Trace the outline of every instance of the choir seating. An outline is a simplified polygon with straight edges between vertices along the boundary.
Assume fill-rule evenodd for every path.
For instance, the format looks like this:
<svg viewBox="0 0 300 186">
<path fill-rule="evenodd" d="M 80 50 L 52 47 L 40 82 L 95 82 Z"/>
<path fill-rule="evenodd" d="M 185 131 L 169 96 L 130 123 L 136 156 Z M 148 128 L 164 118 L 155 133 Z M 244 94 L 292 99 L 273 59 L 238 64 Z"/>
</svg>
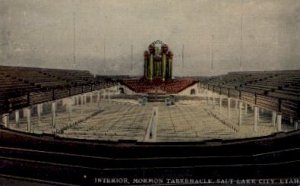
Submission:
<svg viewBox="0 0 300 186">
<path fill-rule="evenodd" d="M 156 90 L 163 91 L 170 94 L 174 94 L 178 93 L 183 90 L 197 82 L 192 79 L 177 79 L 171 80 L 164 82 L 159 79 L 155 79 L 152 81 L 146 81 L 143 79 L 139 79 L 141 80 L 123 80 L 122 83 L 123 84 L 127 86 L 127 87 L 135 92 L 139 93 L 152 92 Z"/>
</svg>

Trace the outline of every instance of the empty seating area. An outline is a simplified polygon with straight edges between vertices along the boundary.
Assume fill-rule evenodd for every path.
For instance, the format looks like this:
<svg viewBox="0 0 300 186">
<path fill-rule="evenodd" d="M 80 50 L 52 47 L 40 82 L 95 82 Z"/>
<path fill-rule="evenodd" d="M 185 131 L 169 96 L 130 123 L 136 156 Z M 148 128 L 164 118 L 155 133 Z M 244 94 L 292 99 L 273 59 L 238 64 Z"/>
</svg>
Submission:
<svg viewBox="0 0 300 186">
<path fill-rule="evenodd" d="M 222 75 L 209 78 L 202 80 L 199 81 L 206 84 L 208 84 L 218 86 L 220 86 L 230 88 L 236 88 L 244 85 L 251 84 L 255 82 L 270 78 L 271 78 L 276 75 L 276 72 L 232 72 L 225 75 Z"/>
<path fill-rule="evenodd" d="M 251 104 L 258 105 L 262 108 L 275 111 L 283 114 L 285 118 L 292 118 L 298 120 L 300 117 L 300 70 L 290 70 L 288 71 L 284 71 L 240 72 L 234 72 L 219 76 L 208 78 L 205 80 L 200 81 L 201 86 L 219 94 L 230 97 L 234 97 L 242 100 Z"/>
<path fill-rule="evenodd" d="M 273 133 L 298 129 L 300 104 L 300 71 L 241 72 L 235 72 L 220 76 L 199 79 L 199 89 L 194 96 L 200 98 L 192 100 L 185 99 L 177 100 L 175 105 L 167 105 L 161 102 L 147 102 L 143 104 L 129 97 L 119 97 L 114 95 L 121 93 L 115 80 L 105 76 L 99 76 L 95 78 L 87 71 L 0 66 L 0 78 L 1 82 L 0 99 L 2 119 L 2 125 L 11 129 L 36 133 L 43 133 L 54 134 L 60 137 L 112 141 L 126 140 L 166 142 L 199 141 L 215 139 L 234 139 L 269 135 Z M 157 79 L 151 82 L 140 79 L 130 79 L 121 81 L 123 85 L 138 93 L 161 93 L 162 95 L 175 94 L 196 83 L 193 79 L 183 78 L 163 82 Z"/>
<path fill-rule="evenodd" d="M 23 67 L 14 67 L 4 66 L 0 66 L 1 72 L 2 72 L 8 76 L 30 84 L 41 88 L 50 88 L 55 87 L 64 86 L 68 83 L 66 81 L 62 81 L 57 79 L 56 77 L 52 76 L 46 74 L 41 72 L 41 69 L 37 68 Z"/>
<path fill-rule="evenodd" d="M 72 85 L 81 85 L 89 83 L 93 83 L 95 80 L 92 74 L 88 71 L 70 70 L 65 70 L 49 69 L 45 70 L 45 68 L 42 72 L 45 74 L 53 76 L 60 80 L 66 81 Z"/>
<path fill-rule="evenodd" d="M 74 98 L 71 102 L 71 113 L 69 104 L 63 100 L 57 102 L 56 107 L 55 116 L 51 111 L 52 103 L 44 103 L 40 112 L 38 106 L 34 106 L 31 111 L 31 127 L 27 123 L 28 118 L 26 110 L 18 112 L 19 120 L 16 124 L 16 113 L 11 113 L 9 120 L 9 128 L 19 131 L 25 131 L 39 134 L 43 133 L 50 134 L 54 134 L 59 137 L 89 140 L 117 141 L 124 140 L 132 140 L 142 142 L 146 140 L 147 130 L 152 120 L 152 112 L 153 108 L 157 108 L 157 116 L 155 134 L 156 137 L 155 142 L 184 142 L 199 141 L 217 139 L 234 139 L 261 136 L 269 135 L 276 132 L 276 128 L 272 123 L 271 116 L 266 113 L 259 118 L 258 131 L 253 132 L 253 123 L 251 118 L 253 117 L 253 111 L 249 108 L 247 112 L 243 111 L 245 119 L 242 126 L 238 126 L 236 123 L 238 115 L 238 110 L 234 110 L 235 105 L 231 104 L 232 110 L 231 121 L 229 125 L 223 122 L 220 116 L 216 116 L 211 112 L 218 111 L 218 107 L 213 107 L 204 100 L 190 101 L 185 100 L 177 102 L 174 106 L 167 106 L 163 103 L 159 102 L 152 102 L 145 105 L 140 105 L 137 100 L 117 99 L 108 99 L 103 93 L 99 102 L 95 94 L 87 97 L 86 102 L 76 101 Z M 293 129 L 283 122 L 283 131 L 289 131 Z M 226 115 L 226 110 L 227 106 L 224 102 L 221 115 Z M 53 125 L 53 116 L 56 122 Z"/>
<path fill-rule="evenodd" d="M 56 69 L 37 68 L 27 67 L 20 67 L 4 66 L 0 66 L 0 72 L 10 77 L 38 86 L 47 88 L 48 87 L 66 86 L 75 85 L 80 85 L 90 83 L 94 83 L 95 79 L 93 75 L 88 71 L 80 70 Z"/>
<path fill-rule="evenodd" d="M 299 91 L 300 77 L 300 71 L 279 71 L 245 72 L 234 72 L 223 75 L 213 77 L 205 79 L 199 81 L 203 84 L 219 87 L 229 88 L 234 89 L 240 90 L 248 92 L 252 92 L 256 93 L 263 94 L 267 91 L 272 92 L 276 91 L 277 92 L 282 92 L 293 95 L 298 95 Z"/>
<path fill-rule="evenodd" d="M 236 132 L 236 136 L 241 138 L 246 137 L 253 137 L 267 135 L 280 131 L 287 132 L 291 131 L 295 129 L 292 121 L 289 120 L 290 118 L 282 120 L 281 127 L 279 131 L 275 122 L 276 118 L 274 116 L 274 112 L 265 109 L 259 108 L 257 113 L 257 119 L 255 116 L 255 107 L 248 104 L 242 104 L 238 100 L 221 98 L 221 101 L 219 98 L 215 98 L 216 102 L 209 101 L 207 109 L 211 112 L 211 114 L 223 121 L 227 125 L 233 128 Z M 253 133 L 250 132 L 253 131 Z"/>
<path fill-rule="evenodd" d="M 32 107 L 31 119 L 31 123 L 30 130 L 28 127 L 26 114 L 27 114 L 25 109 L 20 112 L 16 111 L 10 115 L 9 122 L 9 128 L 20 131 L 25 131 L 33 133 L 42 133 L 49 134 L 58 133 L 65 128 L 69 126 L 73 125 L 78 122 L 80 122 L 84 120 L 90 116 L 97 113 L 99 109 L 96 103 L 81 104 L 73 105 L 72 108 L 72 112 L 68 113 L 67 105 L 60 100 L 56 105 L 55 122 L 55 127 L 52 122 L 53 117 L 51 111 L 51 102 L 44 103 L 42 106 L 42 112 L 38 115 L 37 109 L 37 105 Z M 15 112 L 19 112 L 19 120 L 16 124 L 16 116 Z"/>
<path fill-rule="evenodd" d="M 16 97 L 24 95 L 27 91 L 35 89 L 36 87 L 30 84 L 18 79 L 14 78 L 11 77 L 1 71 L 0 72 L 0 106 L 1 110 L 7 110 L 8 106 L 9 106 L 8 99 L 11 97 Z"/>
<path fill-rule="evenodd" d="M 116 83 L 112 81 L 106 81 L 105 83 L 97 81 L 89 71 L 76 70 L 58 69 L 35 68 L 31 67 L 22 67 L 0 66 L 0 113 L 4 113 L 11 112 L 17 109 L 36 104 L 54 100 L 100 89 L 110 87 Z"/>
<path fill-rule="evenodd" d="M 142 106 L 136 101 L 114 99 L 110 100 L 101 100 L 99 108 L 100 112 L 86 120 L 79 123 L 63 131 L 63 133 L 58 135 L 62 137 L 84 139 L 111 141 L 128 140 L 135 140 L 141 142 L 146 140 L 147 129 L 152 118 L 151 114 L 154 107 L 157 108 L 157 117 L 154 135 L 156 135 L 155 142 L 184 142 L 199 141 L 217 139 L 235 139 L 270 135 L 276 131 L 276 127 L 272 123 L 271 116 L 266 113 L 260 117 L 256 132 L 252 131 L 253 125 L 252 119 L 253 117 L 253 111 L 249 107 L 248 111 L 243 113 L 245 119 L 242 126 L 237 126 L 238 114 L 238 110 L 234 110 L 235 104 L 230 105 L 233 109 L 230 124 L 224 123 L 220 116 L 215 116 L 211 113 L 219 109 L 216 107 L 213 109 L 211 104 L 207 104 L 205 100 L 191 101 L 180 101 L 172 106 L 167 106 L 163 103 L 155 102 L 148 103 Z M 283 122 L 283 131 L 290 131 L 294 129 Z M 226 115 L 227 104 L 223 104 L 222 115 Z"/>
<path fill-rule="evenodd" d="M 197 101 L 193 103 L 179 103 L 174 106 L 166 108 L 162 107 L 163 106 L 159 107 L 159 112 L 157 130 L 157 141 L 171 142 L 192 141 L 198 141 L 216 139 L 231 139 L 236 138 L 236 133 L 231 129 L 225 125 L 215 118 L 210 116 L 210 114 L 203 109 L 207 106 L 202 102 Z"/>
<path fill-rule="evenodd" d="M 106 100 L 100 102 L 100 109 L 102 112 L 79 124 L 69 129 L 64 131 L 60 136 L 73 138 L 84 139 L 92 139 L 112 141 L 125 140 L 132 140 L 143 141 L 145 136 L 146 131 L 149 121 L 151 117 L 151 107 L 144 106 L 140 106 L 136 101 L 136 103 L 113 100 L 110 101 Z"/>
</svg>

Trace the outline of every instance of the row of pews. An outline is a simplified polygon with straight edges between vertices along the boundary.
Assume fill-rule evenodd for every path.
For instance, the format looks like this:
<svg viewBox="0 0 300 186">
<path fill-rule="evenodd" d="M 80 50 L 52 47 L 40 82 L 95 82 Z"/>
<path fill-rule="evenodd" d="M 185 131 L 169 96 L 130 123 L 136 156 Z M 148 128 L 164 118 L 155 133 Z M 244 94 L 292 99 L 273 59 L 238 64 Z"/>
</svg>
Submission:
<svg viewBox="0 0 300 186">
<path fill-rule="evenodd" d="M 100 81 L 98 77 L 97 80 L 89 71 L 79 70 L 57 69 L 35 68 L 29 67 L 0 66 L 0 114 L 5 113 L 14 111 L 14 110 L 36 104 L 54 100 L 83 93 L 106 88 L 115 84 L 113 81 Z"/>
<path fill-rule="evenodd" d="M 282 113 L 286 117 L 294 118 L 299 120 L 300 116 L 300 70 L 289 70 L 287 71 L 274 71 L 232 72 L 225 75 L 217 76 L 201 80 L 200 81 L 202 87 L 213 91 L 222 95 L 240 99 L 250 104 L 253 104 L 265 109 L 272 110 Z"/>
</svg>

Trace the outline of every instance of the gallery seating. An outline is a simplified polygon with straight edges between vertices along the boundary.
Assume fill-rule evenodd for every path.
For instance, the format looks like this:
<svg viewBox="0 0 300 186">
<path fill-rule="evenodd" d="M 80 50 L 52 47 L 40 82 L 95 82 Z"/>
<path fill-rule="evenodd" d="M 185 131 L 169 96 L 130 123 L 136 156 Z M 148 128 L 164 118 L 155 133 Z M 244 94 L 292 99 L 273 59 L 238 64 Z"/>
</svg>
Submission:
<svg viewBox="0 0 300 186">
<path fill-rule="evenodd" d="M 106 83 L 98 82 L 89 71 L 79 70 L 56 69 L 25 67 L 4 66 L 0 66 L 0 82 L 1 80 L 0 89 L 0 113 L 12 112 L 13 110 L 35 104 L 49 101 L 87 92 L 111 86 L 116 83 L 112 81 L 107 81 Z"/>
<path fill-rule="evenodd" d="M 234 72 L 201 80 L 200 82 L 203 86 L 215 91 L 219 89 L 227 89 L 226 94 L 227 96 L 232 91 L 239 91 L 239 98 L 250 103 L 255 104 L 259 101 L 260 97 L 264 96 L 276 101 L 279 105 L 278 108 L 270 107 L 271 104 L 260 105 L 264 108 L 274 110 L 281 112 L 286 116 L 296 118 L 300 118 L 300 70 L 288 70 L 284 71 L 260 71 L 238 72 Z"/>
</svg>

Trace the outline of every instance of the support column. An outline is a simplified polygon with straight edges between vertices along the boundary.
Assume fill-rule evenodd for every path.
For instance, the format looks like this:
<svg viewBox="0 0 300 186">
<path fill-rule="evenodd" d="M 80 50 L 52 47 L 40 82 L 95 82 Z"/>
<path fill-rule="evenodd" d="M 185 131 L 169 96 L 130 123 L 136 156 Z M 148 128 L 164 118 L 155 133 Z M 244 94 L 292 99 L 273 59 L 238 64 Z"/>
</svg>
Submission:
<svg viewBox="0 0 300 186">
<path fill-rule="evenodd" d="M 238 99 L 235 99 L 235 108 L 236 110 L 239 109 L 239 104 Z"/>
<path fill-rule="evenodd" d="M 206 96 L 206 100 L 208 106 L 209 104 L 209 94 L 208 90 L 205 91 L 206 93 L 205 92 Z"/>
<path fill-rule="evenodd" d="M 283 114 L 279 113 L 277 115 L 277 131 L 280 131 L 278 132 L 282 131 L 282 115 Z"/>
<path fill-rule="evenodd" d="M 272 111 L 272 124 L 275 128 L 276 124 L 276 111 Z"/>
<path fill-rule="evenodd" d="M 41 103 L 40 106 L 40 111 L 42 115 L 43 112 L 43 103 Z"/>
<path fill-rule="evenodd" d="M 37 107 L 38 123 L 39 125 L 41 117 L 42 111 L 42 107 L 43 105 L 42 104 L 38 104 Z"/>
<path fill-rule="evenodd" d="M 111 98 L 110 91 L 108 91 L 108 98 L 109 102 L 111 102 Z"/>
<path fill-rule="evenodd" d="M 242 109 L 243 103 L 241 102 L 239 102 L 239 118 L 238 125 L 241 126 L 242 122 Z"/>
<path fill-rule="evenodd" d="M 99 109 L 100 107 L 101 93 L 100 91 L 97 91 L 97 103 Z"/>
<path fill-rule="evenodd" d="M 93 101 L 93 93 L 90 93 L 90 102 L 92 105 Z"/>
<path fill-rule="evenodd" d="M 15 113 L 15 117 L 16 127 L 19 128 L 20 124 L 20 117 L 19 110 L 16 110 Z"/>
<path fill-rule="evenodd" d="M 222 95 L 220 95 L 219 98 L 219 111 L 221 115 L 222 107 Z"/>
<path fill-rule="evenodd" d="M 289 119 L 290 124 L 293 124 L 294 122 L 294 120 L 292 116 L 290 116 Z"/>
<path fill-rule="evenodd" d="M 26 115 L 27 121 L 27 132 L 31 132 L 31 108 L 25 108 Z"/>
<path fill-rule="evenodd" d="M 298 130 L 298 123 L 299 125 L 298 121 L 294 121 L 294 129 L 297 130 Z"/>
<path fill-rule="evenodd" d="M 257 119 L 259 123 L 260 120 L 260 114 L 261 108 L 258 107 L 258 112 Z"/>
<path fill-rule="evenodd" d="M 213 93 L 212 95 L 212 107 L 214 110 L 215 106 L 215 97 Z"/>
<path fill-rule="evenodd" d="M 76 96 L 77 104 L 78 105 L 82 104 L 81 103 L 81 96 L 79 95 Z"/>
<path fill-rule="evenodd" d="M 71 97 L 72 101 L 72 105 L 75 105 L 75 96 L 73 96 Z"/>
<path fill-rule="evenodd" d="M 73 96 L 73 105 L 76 105 L 77 103 L 77 101 L 76 96 Z"/>
<path fill-rule="evenodd" d="M 257 132 L 257 128 L 258 120 L 259 110 L 257 106 L 254 106 L 254 132 Z"/>
<path fill-rule="evenodd" d="M 70 97 L 67 102 L 67 108 L 68 116 L 68 120 L 71 121 L 72 113 L 72 100 Z"/>
<path fill-rule="evenodd" d="M 79 96 L 81 97 L 81 105 L 85 104 L 84 103 L 84 95 Z"/>
<path fill-rule="evenodd" d="M 97 91 L 97 103 L 101 102 L 100 101 L 100 91 Z"/>
<path fill-rule="evenodd" d="M 23 118 L 26 117 L 27 117 L 27 112 L 25 108 L 23 110 Z"/>
<path fill-rule="evenodd" d="M 227 100 L 227 118 L 230 119 L 231 117 L 231 98 L 228 97 Z"/>
<path fill-rule="evenodd" d="M 78 96 L 74 96 L 74 105 L 78 105 L 79 103 L 79 101 Z"/>
<path fill-rule="evenodd" d="M 86 94 L 85 92 L 84 97 L 85 100 L 84 101 L 86 105 L 88 103 L 87 98 L 89 94 L 87 92 Z"/>
<path fill-rule="evenodd" d="M 81 107 L 79 109 L 80 110 L 80 114 L 82 114 L 84 109 L 82 107 L 85 103 L 84 102 L 84 94 L 82 94 L 80 95 Z"/>
<path fill-rule="evenodd" d="M 106 91 L 104 89 L 103 94 L 103 98 L 105 101 L 106 97 Z"/>
<path fill-rule="evenodd" d="M 84 105 L 84 94 L 82 94 L 80 95 L 81 105 Z"/>
<path fill-rule="evenodd" d="M 87 94 L 85 92 L 84 97 L 84 104 L 87 104 Z"/>
<path fill-rule="evenodd" d="M 9 114 L 8 113 L 6 114 L 2 114 L 2 121 L 5 127 L 8 128 L 9 128 Z"/>
<path fill-rule="evenodd" d="M 245 103 L 245 112 L 246 116 L 248 112 L 248 105 L 249 104 Z"/>
<path fill-rule="evenodd" d="M 54 103 L 53 101 L 51 105 L 52 117 L 52 122 L 51 123 L 52 127 L 54 130 L 55 132 L 56 126 L 56 101 L 54 101 Z"/>
</svg>

